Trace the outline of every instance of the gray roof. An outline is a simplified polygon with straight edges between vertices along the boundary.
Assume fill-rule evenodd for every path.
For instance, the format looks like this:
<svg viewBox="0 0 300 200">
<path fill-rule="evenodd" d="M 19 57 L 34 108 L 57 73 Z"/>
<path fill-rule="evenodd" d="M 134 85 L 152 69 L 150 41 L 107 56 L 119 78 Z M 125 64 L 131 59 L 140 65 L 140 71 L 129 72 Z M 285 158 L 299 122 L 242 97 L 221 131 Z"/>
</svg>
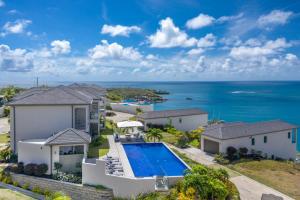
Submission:
<svg viewBox="0 0 300 200">
<path fill-rule="evenodd" d="M 291 130 L 289 129 L 297 128 L 297 126 L 288 123 L 280 120 L 274 120 L 272 121 L 268 121 L 252 123 L 236 122 L 230 123 L 216 124 L 208 126 L 205 131 L 202 135 L 207 136 L 218 139 L 232 139 L 242 137 L 248 137 L 250 136 L 264 134 L 286 130 Z"/>
<path fill-rule="evenodd" d="M 149 119 L 162 118 L 175 117 L 186 116 L 197 115 L 206 114 L 208 113 L 199 109 L 177 109 L 175 110 L 169 110 L 155 111 L 151 111 L 143 113 L 139 115 L 138 114 L 138 118 L 143 119 Z"/>
<path fill-rule="evenodd" d="M 100 99 L 104 97 L 106 93 L 105 89 L 94 85 L 80 84 L 71 84 L 73 85 L 65 86 L 50 87 L 32 88 L 27 90 L 14 97 L 12 102 L 7 105 L 70 105 L 74 104 L 79 105 L 83 105 L 90 104 L 94 100 Z"/>
<path fill-rule="evenodd" d="M 91 142 L 91 138 L 89 134 L 83 131 L 78 130 L 73 128 L 69 128 L 64 130 L 63 130 L 48 138 L 45 143 L 47 145 L 72 144 L 87 144 Z"/>
</svg>

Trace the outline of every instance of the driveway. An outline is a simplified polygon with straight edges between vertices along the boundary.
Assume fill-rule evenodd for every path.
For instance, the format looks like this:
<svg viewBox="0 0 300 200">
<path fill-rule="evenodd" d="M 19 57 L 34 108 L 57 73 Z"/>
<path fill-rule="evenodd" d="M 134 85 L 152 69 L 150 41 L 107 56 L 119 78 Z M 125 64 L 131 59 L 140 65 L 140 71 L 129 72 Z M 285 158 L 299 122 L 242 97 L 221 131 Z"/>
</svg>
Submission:
<svg viewBox="0 0 300 200">
<path fill-rule="evenodd" d="M 108 112 L 112 112 L 116 114 L 115 116 L 110 117 L 106 116 L 107 119 L 111 120 L 115 123 L 128 120 L 135 115 L 127 113 L 126 113 L 114 111 L 110 111 Z"/>
<path fill-rule="evenodd" d="M 10 126 L 8 122 L 8 118 L 6 117 L 2 117 L 4 118 L 0 118 L 0 134 L 9 132 L 10 128 Z"/>
<path fill-rule="evenodd" d="M 273 194 L 281 197 L 285 200 L 291 200 L 293 199 L 289 197 L 276 190 L 258 182 L 252 179 L 232 170 L 227 168 L 231 177 L 230 180 L 235 184 L 238 189 L 240 194 L 241 200 L 260 200 L 263 193 L 264 194 Z M 172 145 L 170 145 L 171 147 L 184 154 L 185 154 L 191 159 L 199 163 L 207 166 L 218 167 L 224 167 L 224 166 L 219 165 L 213 161 L 214 157 L 206 153 L 199 149 L 191 147 L 190 148 L 182 149 L 175 147 Z M 232 173 L 233 175 L 232 177 L 231 175 Z"/>
</svg>

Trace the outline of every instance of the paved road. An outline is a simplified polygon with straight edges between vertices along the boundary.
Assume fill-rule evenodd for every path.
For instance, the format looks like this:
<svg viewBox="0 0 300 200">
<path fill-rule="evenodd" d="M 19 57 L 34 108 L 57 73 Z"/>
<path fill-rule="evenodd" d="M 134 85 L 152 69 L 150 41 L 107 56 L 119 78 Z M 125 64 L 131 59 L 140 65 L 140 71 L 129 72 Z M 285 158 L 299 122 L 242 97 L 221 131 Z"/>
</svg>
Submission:
<svg viewBox="0 0 300 200">
<path fill-rule="evenodd" d="M 0 134 L 5 133 L 6 133 L 10 130 L 10 126 L 8 122 L 8 118 L 6 117 L 2 117 L 4 118 L 0 118 Z"/>
<path fill-rule="evenodd" d="M 236 172 L 235 171 L 234 176 L 231 176 L 230 180 L 235 184 L 238 189 L 240 194 L 241 200 L 260 200 L 263 193 L 266 194 L 273 194 L 277 196 L 280 196 L 284 198 L 284 200 L 291 200 L 293 199 L 289 197 L 276 190 L 269 187 L 254 180 L 250 178 L 240 174 Z M 217 164 L 213 161 L 213 157 L 207 154 L 199 149 L 191 147 L 192 148 L 182 149 L 172 146 L 172 148 L 174 148 L 180 152 L 185 154 L 190 158 L 197 162 L 207 166 L 211 165 L 215 165 Z"/>
</svg>

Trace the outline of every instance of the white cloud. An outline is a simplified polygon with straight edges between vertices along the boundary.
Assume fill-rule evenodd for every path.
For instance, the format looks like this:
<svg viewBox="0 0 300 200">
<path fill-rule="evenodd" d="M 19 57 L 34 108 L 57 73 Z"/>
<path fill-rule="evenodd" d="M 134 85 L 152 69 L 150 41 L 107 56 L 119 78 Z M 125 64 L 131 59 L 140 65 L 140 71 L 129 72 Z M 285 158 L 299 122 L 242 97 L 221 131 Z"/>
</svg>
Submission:
<svg viewBox="0 0 300 200">
<path fill-rule="evenodd" d="M 55 54 L 66 54 L 70 52 L 71 50 L 70 42 L 65 40 L 55 40 L 51 42 L 51 47 L 52 45 L 51 51 Z"/>
<path fill-rule="evenodd" d="M 24 33 L 26 28 L 27 28 L 28 25 L 32 23 L 31 20 L 20 19 L 22 20 L 17 20 L 14 22 L 8 22 L 4 24 L 3 29 L 4 32 L 1 33 L 2 36 L 4 36 L 8 34 L 19 34 Z"/>
<path fill-rule="evenodd" d="M 198 16 L 187 21 L 186 24 L 187 28 L 192 29 L 197 29 L 207 26 L 212 25 L 215 20 L 215 18 L 211 16 L 204 14 L 200 13 Z"/>
<path fill-rule="evenodd" d="M 204 49 L 200 48 L 195 48 L 197 49 L 192 49 L 187 52 L 187 54 L 192 56 L 195 55 L 199 55 L 203 53 L 204 51 Z"/>
<path fill-rule="evenodd" d="M 203 48 L 207 47 L 211 47 L 215 45 L 216 41 L 216 37 L 211 33 L 210 33 L 205 36 L 199 39 L 197 43 L 197 46 Z"/>
<path fill-rule="evenodd" d="M 33 59 L 28 52 L 24 49 L 12 49 L 7 45 L 0 44 L 0 71 L 15 72 L 27 72 L 32 70 L 33 66 Z"/>
<path fill-rule="evenodd" d="M 166 19 L 160 21 L 160 28 L 155 34 L 151 35 L 148 37 L 150 44 L 151 47 L 163 48 L 180 47 L 188 47 L 193 46 L 196 44 L 197 40 L 194 38 L 189 38 L 187 34 L 174 25 L 173 21 L 171 18 L 167 17 Z"/>
<path fill-rule="evenodd" d="M 290 61 L 297 60 L 298 59 L 296 55 L 289 53 L 285 55 L 287 56 L 285 58 Z"/>
<path fill-rule="evenodd" d="M 259 58 L 263 56 L 272 55 L 278 53 L 291 46 L 291 44 L 287 42 L 286 42 L 285 38 L 279 38 L 275 40 L 270 40 L 266 42 L 262 45 L 258 46 L 250 46 L 244 45 L 236 47 L 233 47 L 230 52 L 230 56 L 237 59 L 244 59 Z"/>
<path fill-rule="evenodd" d="M 118 36 L 126 36 L 128 37 L 130 33 L 140 32 L 141 30 L 141 28 L 137 26 L 126 26 L 118 25 L 114 26 L 104 24 L 101 31 L 102 34 L 108 34 L 113 37 Z"/>
<path fill-rule="evenodd" d="M 218 23 L 222 23 L 235 20 L 242 18 L 244 15 L 243 13 L 239 13 L 238 15 L 228 16 L 223 16 L 219 18 L 216 20 Z"/>
<path fill-rule="evenodd" d="M 5 4 L 4 0 L 0 0 L 0 7 L 4 7 L 5 5 Z"/>
<path fill-rule="evenodd" d="M 270 14 L 260 16 L 257 22 L 260 27 L 265 28 L 266 26 L 273 25 L 283 25 L 287 23 L 289 18 L 292 16 L 293 12 L 290 11 L 274 10 L 269 13 Z"/>
<path fill-rule="evenodd" d="M 124 47 L 121 45 L 117 43 L 113 43 L 109 44 L 106 40 L 102 40 L 100 44 L 91 49 L 89 49 L 89 56 L 94 59 L 111 58 L 123 59 L 136 60 L 140 59 L 142 56 L 137 50 L 131 47 Z"/>
</svg>

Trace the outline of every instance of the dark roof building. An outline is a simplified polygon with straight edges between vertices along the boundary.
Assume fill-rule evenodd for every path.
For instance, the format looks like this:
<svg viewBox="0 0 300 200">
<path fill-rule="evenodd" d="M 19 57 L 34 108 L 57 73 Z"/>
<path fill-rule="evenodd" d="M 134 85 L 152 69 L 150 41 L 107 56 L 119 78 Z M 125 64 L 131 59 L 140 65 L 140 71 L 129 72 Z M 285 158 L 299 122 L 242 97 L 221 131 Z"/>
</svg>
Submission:
<svg viewBox="0 0 300 200">
<path fill-rule="evenodd" d="M 94 100 L 98 100 L 104 97 L 106 93 L 105 89 L 95 85 L 79 84 L 74 84 L 67 86 L 47 87 L 33 88 L 26 90 L 12 99 L 14 100 L 7 105 L 13 106 L 18 105 L 77 105 L 85 105 L 89 104 Z"/>
<path fill-rule="evenodd" d="M 139 115 L 138 114 L 138 118 L 143 120 L 148 119 L 164 118 L 175 117 L 187 116 L 196 115 L 206 114 L 208 113 L 199 109 L 177 109 L 175 110 L 169 110 L 155 111 L 151 111 L 143 113 Z"/>
<path fill-rule="evenodd" d="M 275 132 L 277 132 L 297 128 L 297 126 L 280 120 L 274 120 L 272 121 L 268 121 L 252 123 L 236 122 L 230 123 L 216 124 L 208 126 L 205 131 L 202 135 L 217 139 L 221 139 L 222 140 L 238 138 L 270 133 Z"/>
</svg>

